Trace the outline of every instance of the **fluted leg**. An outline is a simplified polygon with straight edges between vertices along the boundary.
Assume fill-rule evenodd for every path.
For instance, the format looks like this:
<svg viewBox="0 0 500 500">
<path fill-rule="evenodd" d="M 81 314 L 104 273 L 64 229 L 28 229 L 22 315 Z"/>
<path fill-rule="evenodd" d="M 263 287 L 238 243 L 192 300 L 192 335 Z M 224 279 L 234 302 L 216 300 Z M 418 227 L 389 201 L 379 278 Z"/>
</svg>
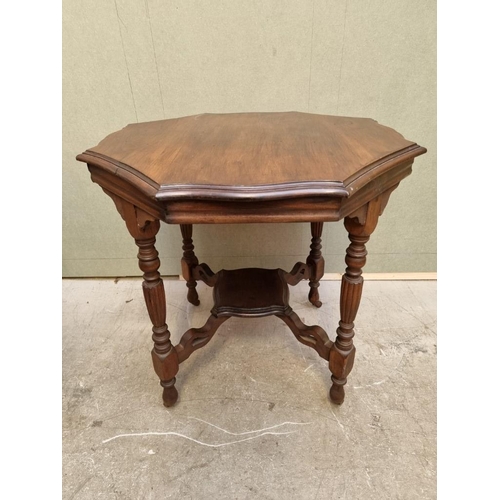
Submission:
<svg viewBox="0 0 500 500">
<path fill-rule="evenodd" d="M 347 381 L 347 377 L 352 369 L 355 357 L 355 348 L 353 343 L 354 331 L 354 322 L 360 303 L 363 285 L 362 269 L 366 262 L 366 244 L 377 223 L 381 210 L 380 201 L 378 198 L 368 204 L 366 211 L 361 218 L 361 223 L 358 218 L 345 218 L 344 224 L 349 234 L 350 244 L 346 251 L 346 260 L 347 267 L 342 278 L 340 301 L 340 319 L 336 339 L 330 351 L 329 367 L 332 373 L 332 386 L 330 392 L 331 400 L 338 405 L 342 404 L 345 396 L 344 387 Z"/>
<path fill-rule="evenodd" d="M 323 222 L 313 222 L 311 225 L 311 230 L 312 238 L 310 248 L 310 253 L 305 263 L 310 267 L 310 278 L 309 282 L 310 290 L 308 298 L 311 303 L 318 308 L 321 307 L 322 303 L 319 299 L 319 293 L 318 289 L 320 284 L 319 282 L 324 273 L 324 259 L 321 253 L 321 237 L 323 226 Z"/>
<path fill-rule="evenodd" d="M 138 256 L 140 269 L 144 272 L 143 291 L 146 304 L 150 318 L 153 324 L 153 337 L 154 346 L 152 352 L 153 365 L 156 373 L 160 379 L 160 383 L 163 388 L 163 402 L 166 407 L 172 406 L 177 401 L 178 395 L 175 385 L 175 379 L 179 366 L 177 354 L 170 341 L 170 334 L 166 321 L 166 300 L 163 282 L 158 271 L 160 264 L 157 251 L 154 245 L 155 241 L 154 237 L 135 240 L 139 250 Z"/>
<path fill-rule="evenodd" d="M 143 292 L 147 308 L 153 327 L 153 343 L 152 356 L 154 369 L 160 379 L 160 383 L 163 388 L 163 402 L 165 406 L 172 406 L 176 402 L 178 395 L 175 385 L 175 377 L 179 368 L 178 356 L 170 341 L 170 334 L 166 321 L 166 300 L 164 286 L 159 271 L 160 262 L 155 245 L 155 238 L 159 230 L 161 213 L 152 208 L 150 213 L 139 207 L 115 193 L 103 187 L 104 191 L 112 198 L 118 211 L 125 222 L 128 230 L 139 248 L 138 256 L 139 266 L 143 273 Z"/>
<path fill-rule="evenodd" d="M 192 239 L 192 224 L 180 224 L 183 241 L 183 257 L 181 261 L 182 271 L 182 276 L 186 279 L 188 290 L 187 298 L 190 303 L 196 306 L 200 304 L 199 298 L 196 289 L 197 283 L 193 276 L 193 268 L 199 264 L 198 260 L 194 252 L 194 247 Z"/>
</svg>

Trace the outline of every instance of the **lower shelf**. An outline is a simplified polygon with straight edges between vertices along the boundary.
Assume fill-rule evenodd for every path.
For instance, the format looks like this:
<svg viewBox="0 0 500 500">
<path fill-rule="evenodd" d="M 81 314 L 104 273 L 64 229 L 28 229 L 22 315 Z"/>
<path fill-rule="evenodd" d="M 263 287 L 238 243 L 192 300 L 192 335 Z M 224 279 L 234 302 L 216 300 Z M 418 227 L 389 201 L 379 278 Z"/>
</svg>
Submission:
<svg viewBox="0 0 500 500">
<path fill-rule="evenodd" d="M 214 286 L 214 306 L 211 311 L 214 316 L 262 317 L 272 315 L 287 315 L 292 312 L 288 302 L 289 298 L 288 284 L 285 280 L 285 271 L 278 269 L 247 268 L 234 270 L 222 270 L 217 273 L 218 278 Z"/>
</svg>

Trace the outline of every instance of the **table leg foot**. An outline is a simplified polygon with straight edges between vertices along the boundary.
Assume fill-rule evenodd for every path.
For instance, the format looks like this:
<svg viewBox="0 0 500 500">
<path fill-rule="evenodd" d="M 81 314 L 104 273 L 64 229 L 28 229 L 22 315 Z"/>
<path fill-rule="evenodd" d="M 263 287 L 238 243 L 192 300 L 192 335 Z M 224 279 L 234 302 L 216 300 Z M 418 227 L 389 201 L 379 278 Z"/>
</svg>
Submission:
<svg viewBox="0 0 500 500">
<path fill-rule="evenodd" d="M 332 386 L 330 390 L 330 398 L 333 403 L 339 406 L 343 404 L 345 396 L 345 392 L 344 387 L 346 380 L 340 381 L 336 380 L 332 375 L 331 381 L 332 379 Z"/>
<path fill-rule="evenodd" d="M 176 377 L 168 381 L 161 381 L 160 384 L 163 388 L 163 393 L 162 397 L 163 401 L 163 405 L 166 407 L 172 407 L 177 401 L 178 397 L 178 393 L 175 387 Z"/>
<path fill-rule="evenodd" d="M 350 351 L 344 351 L 338 348 L 343 342 L 344 333 L 339 328 L 337 332 L 339 336 L 337 338 L 330 351 L 329 367 L 332 374 L 331 378 L 332 384 L 330 391 L 330 397 L 333 403 L 339 405 L 343 403 L 345 395 L 344 387 L 347 382 L 347 377 L 351 371 L 354 363 L 355 355 L 355 349 L 353 345 Z"/>
<path fill-rule="evenodd" d="M 318 289 L 319 285 L 319 282 L 312 282 L 312 281 L 308 284 L 311 288 L 309 292 L 308 299 L 311 304 L 318 308 L 322 307 L 322 301 L 319 300 L 319 293 Z"/>
<path fill-rule="evenodd" d="M 198 294 L 195 288 L 197 284 L 195 283 L 197 282 L 189 282 L 187 283 L 188 291 L 187 298 L 188 302 L 195 306 L 196 306 L 200 305 L 200 301 L 198 295 Z"/>
</svg>

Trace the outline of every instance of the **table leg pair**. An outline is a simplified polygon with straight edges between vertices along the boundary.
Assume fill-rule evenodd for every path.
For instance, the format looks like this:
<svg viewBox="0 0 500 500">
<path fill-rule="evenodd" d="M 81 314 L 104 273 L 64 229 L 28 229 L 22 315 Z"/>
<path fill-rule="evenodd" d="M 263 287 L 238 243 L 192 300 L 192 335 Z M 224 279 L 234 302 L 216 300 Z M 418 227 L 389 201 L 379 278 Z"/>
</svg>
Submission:
<svg viewBox="0 0 500 500">
<path fill-rule="evenodd" d="M 317 222 L 311 224 L 312 240 L 309 255 L 305 264 L 297 263 L 292 271 L 252 269 L 214 273 L 204 264 L 199 264 L 194 252 L 191 225 L 181 225 L 183 240 L 182 272 L 188 286 L 188 301 L 195 305 L 199 304 L 195 281 L 200 280 L 214 287 L 215 305 L 207 322 L 202 328 L 192 328 L 185 333 L 177 347 L 172 345 L 166 321 L 166 304 L 164 287 L 159 271 L 160 263 L 155 245 L 155 238 L 160 226 L 160 221 L 133 204 L 116 196 L 112 197 L 139 249 L 138 257 L 140 269 L 144 272 L 143 290 L 145 301 L 153 327 L 153 365 L 163 388 L 163 401 L 165 406 L 172 406 L 177 401 L 178 395 L 175 383 L 180 363 L 186 359 L 197 349 L 207 344 L 221 324 L 232 316 L 253 317 L 273 314 L 279 317 L 288 325 L 298 340 L 316 350 L 320 356 L 327 360 L 332 374 L 331 400 L 338 405 L 344 402 L 344 386 L 354 363 L 355 349 L 353 342 L 355 317 L 360 303 L 363 283 L 362 269 L 366 261 L 366 244 L 387 201 L 380 197 L 372 200 L 343 221 L 351 240 L 345 255 L 347 267 L 342 279 L 340 298 L 340 319 L 336 338 L 333 343 L 321 327 L 304 325 L 288 304 L 288 285 L 293 285 L 304 279 L 308 279 L 310 286 L 309 301 L 317 307 L 321 306 L 318 290 L 320 280 L 324 271 L 324 262 L 321 252 L 321 235 L 323 223 Z M 229 303 L 234 295 L 235 278 L 247 283 L 261 271 L 268 271 L 263 277 L 275 284 L 271 287 L 267 282 L 255 283 L 257 293 L 245 295 L 242 291 L 241 301 L 234 304 Z M 267 303 L 250 303 L 255 294 Z M 265 299 L 267 288 L 273 288 Z M 227 274 L 240 272 L 240 276 Z"/>
<path fill-rule="evenodd" d="M 319 282 L 324 273 L 324 259 L 321 253 L 321 238 L 323 226 L 323 222 L 313 222 L 311 226 L 312 237 L 309 256 L 307 258 L 306 263 L 310 270 L 309 286 L 311 287 L 308 298 L 311 304 L 319 308 L 323 303 L 319 300 Z M 200 264 L 194 252 L 194 246 L 192 238 L 193 229 L 191 224 L 180 224 L 183 241 L 183 255 L 181 262 L 182 275 L 186 281 L 186 285 L 188 288 L 187 301 L 196 306 L 200 304 L 199 298 L 196 290 L 197 282 L 194 276 L 193 270 Z"/>
</svg>

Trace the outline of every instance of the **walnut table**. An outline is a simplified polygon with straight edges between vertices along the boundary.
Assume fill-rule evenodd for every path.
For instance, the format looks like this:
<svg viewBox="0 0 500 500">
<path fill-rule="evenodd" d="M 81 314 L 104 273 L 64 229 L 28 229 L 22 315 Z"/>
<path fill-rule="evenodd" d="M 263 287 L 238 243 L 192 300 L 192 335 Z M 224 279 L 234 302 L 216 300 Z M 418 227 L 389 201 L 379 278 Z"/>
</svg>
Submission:
<svg viewBox="0 0 500 500">
<path fill-rule="evenodd" d="M 153 364 L 163 389 L 163 401 L 166 406 L 174 405 L 178 396 L 175 383 L 179 365 L 195 351 L 208 343 L 220 325 L 232 316 L 253 317 L 275 315 L 286 323 L 298 341 L 312 348 L 328 362 L 332 375 L 331 400 L 340 405 L 344 399 L 344 386 L 354 363 L 354 321 L 360 301 L 363 283 L 362 270 L 367 254 L 365 246 L 393 191 L 402 179 L 410 174 L 414 158 L 426 152 L 425 148 L 406 140 L 397 132 L 371 119 L 340 117 L 290 112 L 286 113 L 207 114 L 152 122 L 132 124 L 106 137 L 96 146 L 79 155 L 77 159 L 87 164 L 92 178 L 113 200 L 139 250 L 139 266 L 144 274 L 143 288 L 146 305 L 153 325 Z M 250 268 L 214 272 L 205 264 L 199 264 L 192 240 L 192 224 L 241 223 L 270 223 L 275 222 L 306 222 L 311 224 L 312 241 L 306 263 L 298 262 L 291 271 Z M 172 346 L 166 319 L 166 302 L 155 238 L 161 222 L 180 225 L 183 241 L 182 273 L 187 282 L 189 302 L 198 306 L 197 281 L 201 280 L 213 288 L 214 306 L 204 327 L 188 329 L 176 346 Z M 317 288 L 324 271 L 324 260 L 321 253 L 321 237 L 323 222 L 343 220 L 351 242 L 346 252 L 347 267 L 342 279 L 340 303 L 340 320 L 334 341 L 330 340 L 322 327 L 304 325 L 288 303 L 289 288 L 305 278 L 310 284 L 309 301 L 316 307 L 322 306 Z"/>
</svg>

